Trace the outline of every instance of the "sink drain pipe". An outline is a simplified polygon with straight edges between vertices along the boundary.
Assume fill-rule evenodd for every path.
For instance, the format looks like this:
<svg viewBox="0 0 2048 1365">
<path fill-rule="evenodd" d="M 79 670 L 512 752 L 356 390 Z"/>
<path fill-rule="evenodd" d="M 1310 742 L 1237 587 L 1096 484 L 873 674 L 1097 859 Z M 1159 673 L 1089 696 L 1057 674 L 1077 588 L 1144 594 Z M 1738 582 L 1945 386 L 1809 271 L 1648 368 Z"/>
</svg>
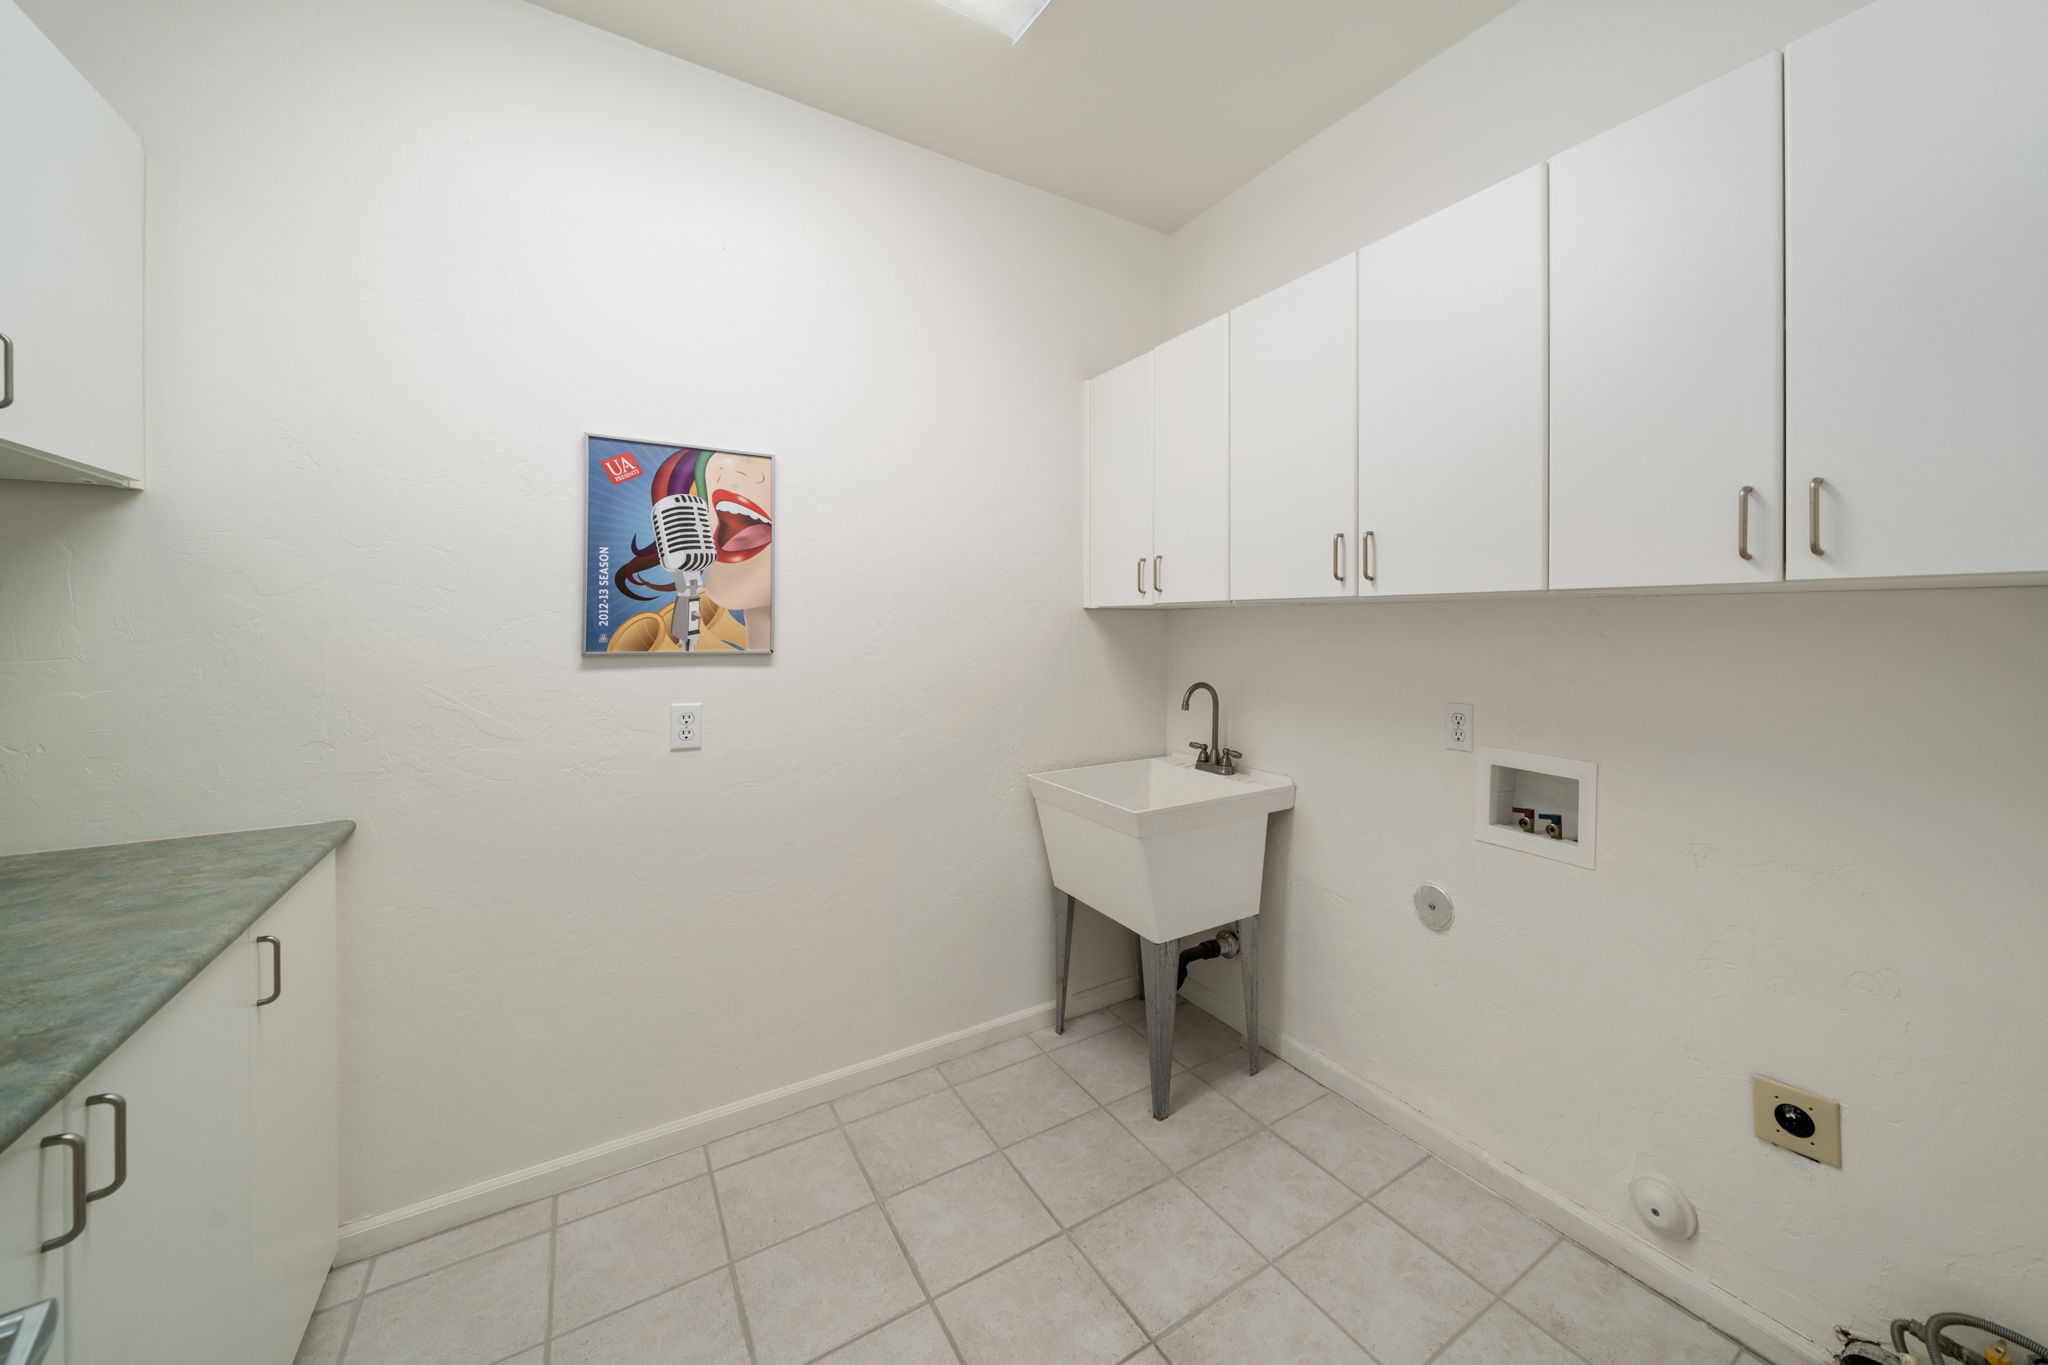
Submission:
<svg viewBox="0 0 2048 1365">
<path fill-rule="evenodd" d="M 1218 932 L 1216 936 L 1184 949 L 1180 952 L 1176 985 L 1176 991 L 1185 986 L 1188 975 L 1189 965 L 1192 961 L 1221 958 L 1230 959 L 1237 957 L 1240 951 L 1240 942 L 1236 930 L 1226 929 Z"/>
</svg>

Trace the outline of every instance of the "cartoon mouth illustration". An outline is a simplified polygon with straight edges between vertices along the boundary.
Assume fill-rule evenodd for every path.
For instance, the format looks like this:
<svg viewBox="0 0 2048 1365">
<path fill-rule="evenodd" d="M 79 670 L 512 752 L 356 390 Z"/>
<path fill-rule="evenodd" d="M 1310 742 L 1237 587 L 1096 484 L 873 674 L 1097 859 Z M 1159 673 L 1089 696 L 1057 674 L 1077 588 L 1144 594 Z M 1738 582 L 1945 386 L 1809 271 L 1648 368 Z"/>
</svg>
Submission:
<svg viewBox="0 0 2048 1365">
<path fill-rule="evenodd" d="M 761 508 L 743 495 L 720 488 L 712 494 L 712 508 L 716 521 L 715 537 L 716 557 L 718 563 L 736 563 L 745 561 L 769 546 L 772 539 L 772 518 Z"/>
</svg>

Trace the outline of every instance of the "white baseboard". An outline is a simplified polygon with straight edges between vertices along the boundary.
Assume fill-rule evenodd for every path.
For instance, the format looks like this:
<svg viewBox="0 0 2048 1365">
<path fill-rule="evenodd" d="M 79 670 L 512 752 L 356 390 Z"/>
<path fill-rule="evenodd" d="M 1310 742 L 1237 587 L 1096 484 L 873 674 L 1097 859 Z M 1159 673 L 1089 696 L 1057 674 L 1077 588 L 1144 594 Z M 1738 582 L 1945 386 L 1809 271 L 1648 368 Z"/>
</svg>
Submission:
<svg viewBox="0 0 2048 1365">
<path fill-rule="evenodd" d="M 1827 1358 L 1831 1352 L 1700 1276 L 1695 1269 L 1673 1260 L 1626 1228 L 1574 1202 L 1460 1138 L 1431 1118 L 1348 1070 L 1318 1050 L 1283 1033 L 1262 1028 L 1262 1044 L 1291 1065 L 1363 1109 L 1518 1208 L 1544 1222 L 1645 1285 L 1673 1301 L 1775 1365 L 1809 1365 Z M 1242 1030 L 1243 1007 L 1190 979 L 1181 994 L 1219 1019 Z"/>
<path fill-rule="evenodd" d="M 342 1225 L 336 1265 L 354 1262 L 501 1211 L 671 1155 L 1047 1026 L 1052 1021 L 1052 1004 L 1048 1002 L 925 1043 L 652 1128 L 394 1210 L 361 1218 Z M 1135 976 L 1073 992 L 1068 1003 L 1070 1018 L 1131 997 L 1138 993 Z"/>
</svg>

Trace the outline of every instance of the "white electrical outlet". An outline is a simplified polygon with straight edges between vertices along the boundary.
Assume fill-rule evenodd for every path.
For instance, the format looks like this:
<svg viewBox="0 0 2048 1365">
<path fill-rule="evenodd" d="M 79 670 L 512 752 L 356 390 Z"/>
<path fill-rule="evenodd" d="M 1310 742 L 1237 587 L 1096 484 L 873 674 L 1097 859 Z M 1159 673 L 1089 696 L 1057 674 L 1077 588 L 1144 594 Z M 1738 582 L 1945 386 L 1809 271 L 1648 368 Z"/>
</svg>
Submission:
<svg viewBox="0 0 2048 1365">
<path fill-rule="evenodd" d="M 1445 708 L 1445 742 L 1447 749 L 1472 751 L 1473 709 L 1469 703 L 1448 703 Z"/>
<path fill-rule="evenodd" d="M 676 751 L 702 749 L 702 703 L 672 703 L 670 718 L 670 749 Z"/>
</svg>

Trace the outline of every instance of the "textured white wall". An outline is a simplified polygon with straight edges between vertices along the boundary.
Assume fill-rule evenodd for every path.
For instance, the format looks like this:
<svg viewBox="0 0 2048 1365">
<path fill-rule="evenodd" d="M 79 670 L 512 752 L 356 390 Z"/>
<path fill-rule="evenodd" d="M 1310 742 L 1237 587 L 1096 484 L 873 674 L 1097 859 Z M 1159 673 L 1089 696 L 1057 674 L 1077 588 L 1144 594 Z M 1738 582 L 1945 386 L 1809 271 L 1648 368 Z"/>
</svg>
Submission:
<svg viewBox="0 0 2048 1365">
<path fill-rule="evenodd" d="M 2040 886 L 2041 756 L 2048 751 L 2048 588 L 1240 608 L 1174 614 L 1169 625 L 1170 684 L 1212 679 L 1225 696 L 1228 738 L 1254 764 L 1296 776 L 1300 803 L 1276 833 L 1266 1012 L 1276 1025 L 1632 1238 L 1625 1185 L 1641 1169 L 1670 1174 L 1699 1202 L 1703 1232 L 1675 1256 L 1693 1272 L 1817 1341 L 1835 1324 L 1958 1308 L 2036 1324 L 2048 1293 L 2043 1134 L 2048 1132 L 2048 1035 L 2040 1020 L 2038 971 L 2048 952 Z M 1177 234 L 1171 248 L 1169 316 L 1177 329 L 1200 321 L 1776 47 L 1855 5 L 1852 0 L 1687 4 L 1610 0 L 1526 0 Z M 1442 748 L 1442 706 L 1474 703 L 1477 741 L 1600 763 L 1600 868 L 1587 872 L 1474 840 L 1474 756 Z M 1837 1173 L 1759 1143 L 1750 1134 L 1748 1075 L 1770 1073 L 1843 1100 L 1847 1167 Z M 1408 899 L 1425 878 L 1452 891 L 1459 922 L 1446 938 L 1422 930 Z M 1204 985 L 1234 996 L 1234 972 L 1197 964 Z M 1198 725 L 1168 710 L 1172 749 Z"/>
<path fill-rule="evenodd" d="M 346 816 L 362 822 L 343 866 L 347 1213 L 368 1215 L 983 1022 L 1049 998 L 1049 899 L 1023 772 L 1159 748 L 1163 622 L 1078 612 L 1080 380 L 1159 338 L 1165 239 L 509 0 L 31 0 L 27 7 L 143 133 L 151 158 L 151 483 L 143 494 L 0 484 L 0 846 L 9 851 Z M 585 429 L 779 454 L 777 654 L 772 660 L 579 660 L 580 435 Z M 1079 946 L 1077 987 L 1129 974 L 1128 950 L 1101 929 Z M 707 750 L 671 755 L 663 742 L 670 700 L 705 702 Z"/>
</svg>

